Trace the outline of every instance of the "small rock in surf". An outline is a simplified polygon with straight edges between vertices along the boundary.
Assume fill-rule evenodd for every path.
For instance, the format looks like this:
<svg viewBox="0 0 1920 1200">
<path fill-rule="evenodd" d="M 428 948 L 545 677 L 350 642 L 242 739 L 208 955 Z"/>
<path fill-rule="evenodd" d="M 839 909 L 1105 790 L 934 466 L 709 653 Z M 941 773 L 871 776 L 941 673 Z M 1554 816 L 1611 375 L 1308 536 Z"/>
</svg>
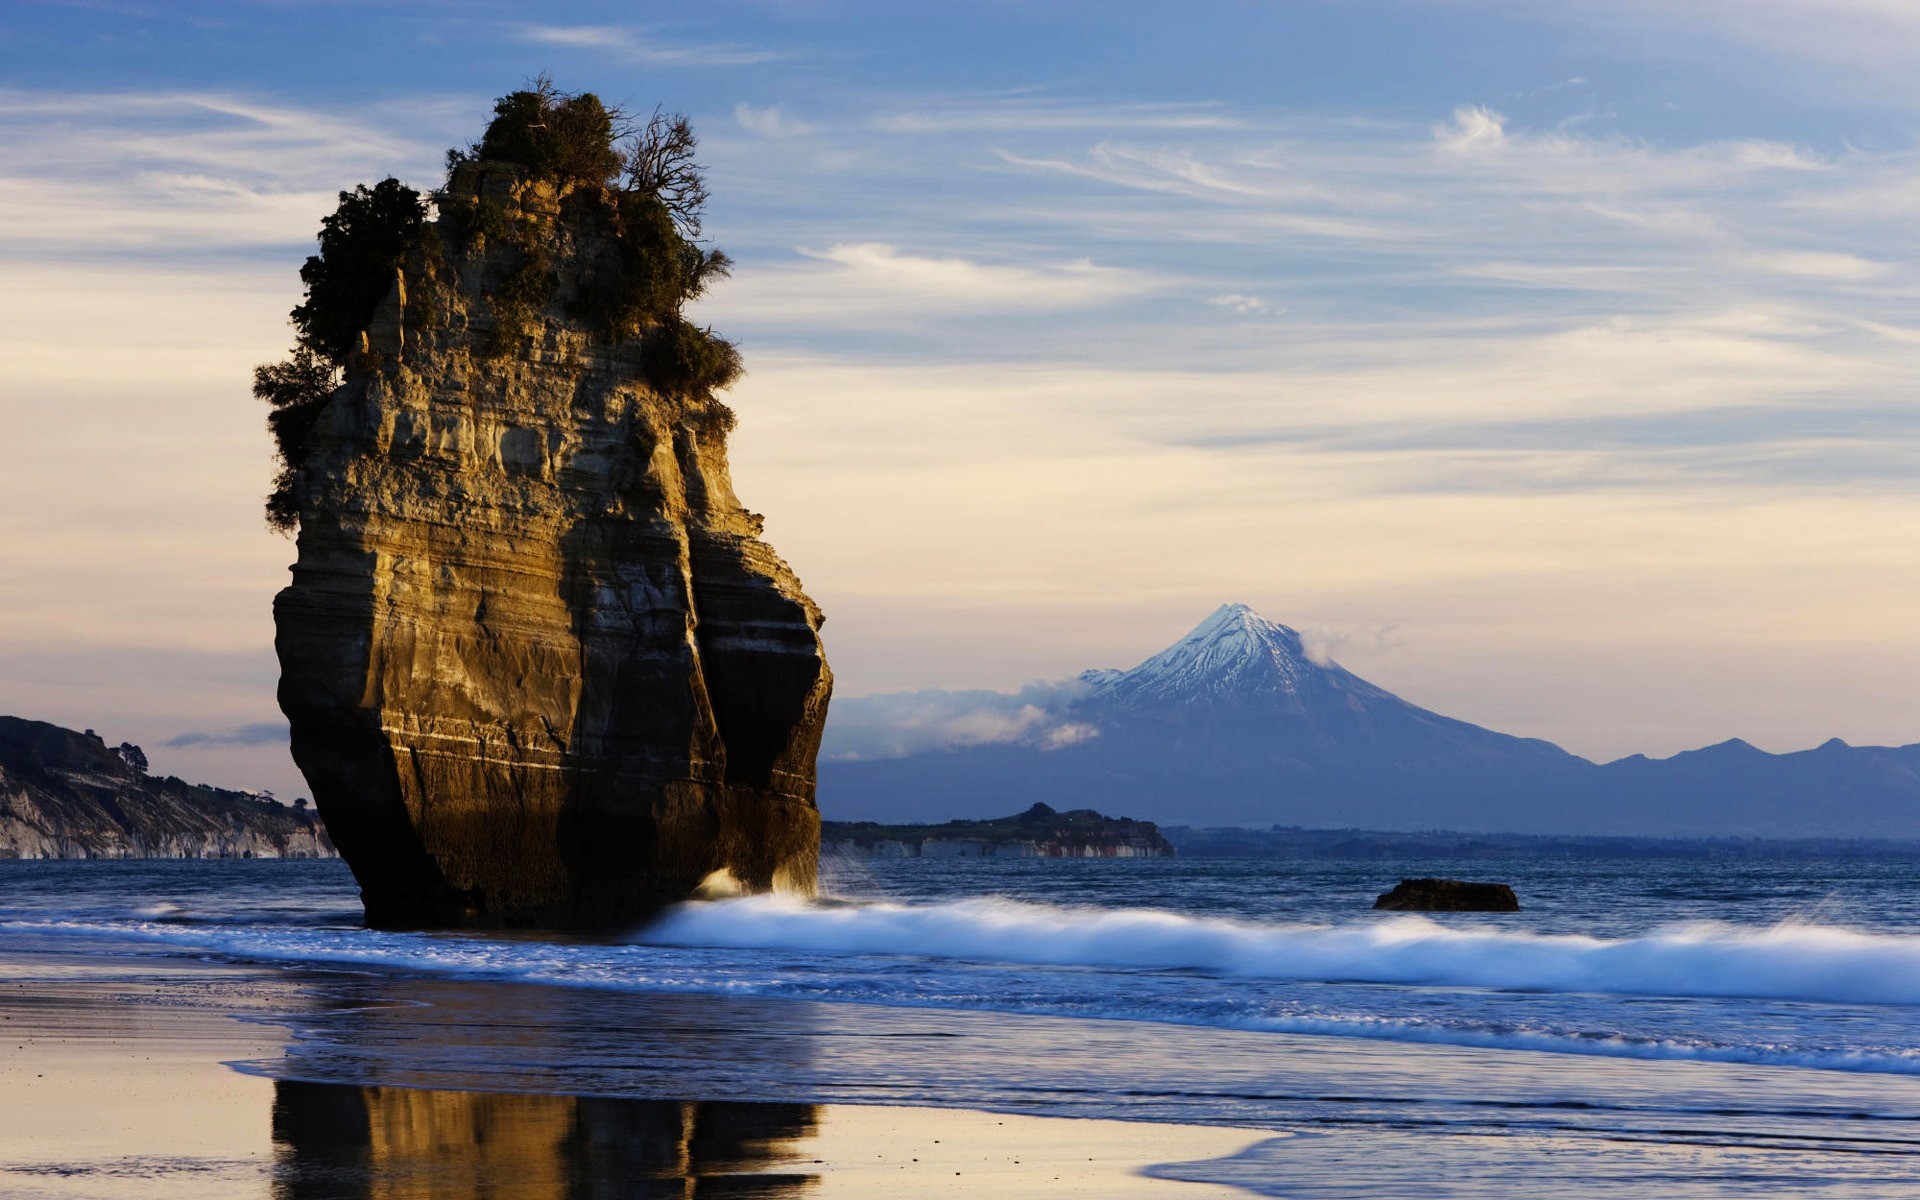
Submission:
<svg viewBox="0 0 1920 1200">
<path fill-rule="evenodd" d="M 1377 910 L 1412 911 L 1504 912 L 1519 911 L 1520 906 L 1511 887 L 1502 883 L 1469 882 L 1447 879 L 1426 878 L 1422 879 L 1404 879 L 1392 890 L 1379 896 L 1373 907 Z"/>
</svg>

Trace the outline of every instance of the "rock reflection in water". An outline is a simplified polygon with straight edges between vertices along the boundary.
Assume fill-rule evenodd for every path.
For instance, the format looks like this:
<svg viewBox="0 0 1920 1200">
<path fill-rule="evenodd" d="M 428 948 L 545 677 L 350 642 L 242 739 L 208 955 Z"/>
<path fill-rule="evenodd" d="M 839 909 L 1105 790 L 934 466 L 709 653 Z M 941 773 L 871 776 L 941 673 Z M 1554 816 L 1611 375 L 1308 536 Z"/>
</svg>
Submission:
<svg viewBox="0 0 1920 1200">
<path fill-rule="evenodd" d="M 800 1170 L 802 1144 L 819 1130 L 816 1107 L 808 1104 L 664 1101 L 455 1091 L 282 1081 L 275 1084 L 276 1200 L 437 1200 L 483 1196 L 505 1200 L 584 1200 L 605 1197 L 661 1198 L 804 1197 L 812 1192 L 819 1178 Z"/>
</svg>

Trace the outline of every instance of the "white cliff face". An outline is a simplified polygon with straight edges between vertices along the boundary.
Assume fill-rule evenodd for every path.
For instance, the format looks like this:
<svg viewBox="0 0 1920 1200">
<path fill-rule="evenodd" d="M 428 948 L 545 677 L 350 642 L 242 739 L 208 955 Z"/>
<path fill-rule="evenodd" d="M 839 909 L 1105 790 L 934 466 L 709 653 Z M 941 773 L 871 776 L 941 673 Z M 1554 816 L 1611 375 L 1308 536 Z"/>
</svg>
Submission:
<svg viewBox="0 0 1920 1200">
<path fill-rule="evenodd" d="M 324 827 L 313 813 L 290 809 L 238 792 L 192 785 L 177 779 L 152 777 L 127 765 L 98 738 L 43 723 L 0 717 L 0 859 L 136 858 L 319 858 L 336 856 Z"/>
</svg>

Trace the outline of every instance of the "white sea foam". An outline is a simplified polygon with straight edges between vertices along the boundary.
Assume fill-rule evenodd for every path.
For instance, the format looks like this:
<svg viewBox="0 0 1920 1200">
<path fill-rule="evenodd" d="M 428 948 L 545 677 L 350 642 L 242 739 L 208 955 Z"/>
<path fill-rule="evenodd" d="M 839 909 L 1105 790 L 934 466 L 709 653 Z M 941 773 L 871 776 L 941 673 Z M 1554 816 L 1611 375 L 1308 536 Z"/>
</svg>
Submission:
<svg viewBox="0 0 1920 1200">
<path fill-rule="evenodd" d="M 1459 1046 L 1920 1075 L 1920 1053 L 1897 1034 L 1854 1043 L 1851 1018 L 1839 1013 L 1797 1033 L 1749 1028 L 1740 1005 L 1753 999 L 1833 1005 L 1920 1005 L 1920 938 L 1800 924 L 1765 927 L 1699 923 L 1616 940 L 1444 924 L 1412 915 L 1326 926 L 1199 918 L 1145 909 L 1076 909 L 984 899 L 941 903 L 824 905 L 764 895 L 681 906 L 627 944 L 533 941 L 327 928 L 134 921 L 56 920 L 0 922 L 0 933 L 129 938 L 254 960 L 360 967 L 462 978 L 633 992 L 692 992 L 1150 1021 Z M 1273 981 L 1402 985 L 1561 994 L 1666 996 L 1722 1009 L 1687 1034 L 1638 1032 L 1587 1018 L 1474 1004 L 1435 1015 L 1394 1003 L 1382 1010 L 1347 989 L 1275 990 Z"/>
<path fill-rule="evenodd" d="M 921 955 L 1017 964 L 1201 971 L 1236 977 L 1566 992 L 1800 1000 L 1845 1004 L 1920 1005 L 1920 937 L 1865 933 L 1803 923 L 1759 927 L 1698 923 L 1618 939 L 1451 926 L 1414 915 L 1328 926 L 1268 924 L 1146 910 L 1070 909 L 994 900 L 971 900 L 925 905 L 878 904 L 823 906 L 783 897 L 764 896 L 680 907 L 642 935 L 643 942 L 660 945 L 799 950 L 838 955 Z"/>
</svg>

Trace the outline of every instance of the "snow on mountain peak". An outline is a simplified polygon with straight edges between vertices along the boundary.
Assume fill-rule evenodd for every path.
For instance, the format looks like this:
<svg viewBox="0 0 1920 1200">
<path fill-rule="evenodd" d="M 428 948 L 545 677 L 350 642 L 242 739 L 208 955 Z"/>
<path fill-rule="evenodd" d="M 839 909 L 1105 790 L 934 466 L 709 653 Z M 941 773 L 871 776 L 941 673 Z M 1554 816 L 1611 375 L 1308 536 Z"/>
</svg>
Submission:
<svg viewBox="0 0 1920 1200">
<path fill-rule="evenodd" d="M 1295 694 L 1303 682 L 1323 669 L 1310 661 L 1297 630 L 1265 619 L 1246 604 L 1223 604 L 1179 641 L 1130 670 L 1089 672 L 1082 678 L 1110 697 L 1126 700 L 1188 700 L 1250 694 Z"/>
</svg>

